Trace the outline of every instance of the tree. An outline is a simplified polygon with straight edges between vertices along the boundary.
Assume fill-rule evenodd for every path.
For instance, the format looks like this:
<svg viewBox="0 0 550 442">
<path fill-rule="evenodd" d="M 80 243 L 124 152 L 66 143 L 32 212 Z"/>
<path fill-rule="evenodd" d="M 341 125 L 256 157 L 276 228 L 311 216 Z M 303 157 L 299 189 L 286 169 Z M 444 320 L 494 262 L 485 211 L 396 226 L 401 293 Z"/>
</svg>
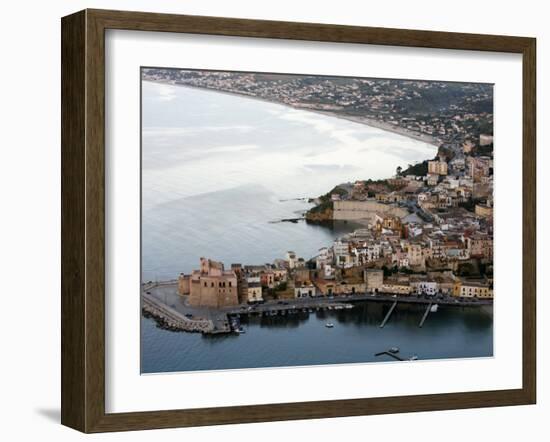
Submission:
<svg viewBox="0 0 550 442">
<path fill-rule="evenodd" d="M 400 175 L 402 171 L 402 167 L 400 166 L 399 165 L 396 169 L 396 175 L 399 176 L 400 176 Z"/>
</svg>

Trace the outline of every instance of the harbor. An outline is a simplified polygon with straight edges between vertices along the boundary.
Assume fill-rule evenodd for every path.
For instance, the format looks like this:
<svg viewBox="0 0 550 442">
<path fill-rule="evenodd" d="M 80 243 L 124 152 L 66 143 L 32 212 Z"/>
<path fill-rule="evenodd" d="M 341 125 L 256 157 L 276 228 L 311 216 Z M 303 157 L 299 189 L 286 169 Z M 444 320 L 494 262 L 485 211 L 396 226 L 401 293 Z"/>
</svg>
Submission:
<svg viewBox="0 0 550 442">
<path fill-rule="evenodd" d="M 418 325 L 429 304 L 398 302 L 384 328 L 379 327 L 393 302 L 383 301 L 349 301 L 324 299 L 326 308 L 303 307 L 293 309 L 294 303 L 275 307 L 269 312 L 269 304 L 256 307 L 246 305 L 238 315 L 218 314 L 195 310 L 193 319 L 226 317 L 233 331 L 220 331 L 216 333 L 184 332 L 166 325 L 160 325 L 158 320 L 148 315 L 142 315 L 142 373 L 157 373 L 175 371 L 195 371 L 228 369 L 306 366 L 328 364 L 369 363 L 398 362 L 397 358 L 385 354 L 375 355 L 396 346 L 401 350 L 395 355 L 407 361 L 415 355 L 421 361 L 454 357 L 491 357 L 493 353 L 492 328 L 492 309 L 490 305 L 473 306 L 441 305 L 436 313 L 430 312 L 423 326 Z M 337 304 L 351 304 L 354 308 L 340 308 Z"/>
<path fill-rule="evenodd" d="M 240 317 L 252 315 L 265 317 L 282 316 L 292 316 L 301 313 L 314 313 L 320 311 L 336 311 L 353 309 L 356 303 L 378 303 L 390 305 L 379 327 L 383 329 L 391 319 L 393 313 L 398 304 L 407 304 L 423 306 L 423 312 L 418 321 L 418 327 L 422 328 L 430 313 L 436 313 L 439 306 L 465 307 L 490 307 L 494 303 L 489 299 L 462 299 L 450 296 L 438 296 L 434 297 L 410 295 L 402 296 L 381 293 L 373 294 L 364 293 L 360 294 L 331 296 L 327 297 L 323 296 L 285 300 L 274 300 L 222 308 L 206 308 L 190 306 L 186 297 L 178 294 L 176 281 L 168 281 L 155 283 L 144 284 L 142 292 L 142 311 L 156 319 L 160 326 L 175 331 L 201 332 L 205 334 L 238 333 Z"/>
<path fill-rule="evenodd" d="M 290 108 L 274 99 L 254 100 L 205 88 L 189 88 L 143 81 L 143 105 L 141 281 L 156 281 L 141 287 L 141 373 L 374 362 L 387 360 L 480 357 L 493 356 L 491 191 L 492 184 L 491 142 L 489 134 L 461 130 L 464 123 L 455 119 L 445 147 L 369 126 L 367 121 L 351 121 L 306 107 Z M 423 121 L 392 112 L 392 125 L 438 134 L 447 121 Z M 384 100 L 395 91 L 400 93 L 424 92 L 426 84 L 382 85 Z M 214 78 L 209 72 L 189 76 L 190 82 L 222 81 L 231 85 L 243 84 L 239 78 Z M 311 85 L 293 82 L 276 84 L 295 96 Z M 461 96 L 484 100 L 490 92 L 479 88 L 472 92 L 459 87 Z M 152 80 L 159 80 L 167 72 L 151 71 Z M 256 84 L 255 78 L 246 78 L 247 87 Z M 171 100 L 158 100 L 169 90 Z M 463 111 L 471 113 L 468 100 Z"/>
</svg>

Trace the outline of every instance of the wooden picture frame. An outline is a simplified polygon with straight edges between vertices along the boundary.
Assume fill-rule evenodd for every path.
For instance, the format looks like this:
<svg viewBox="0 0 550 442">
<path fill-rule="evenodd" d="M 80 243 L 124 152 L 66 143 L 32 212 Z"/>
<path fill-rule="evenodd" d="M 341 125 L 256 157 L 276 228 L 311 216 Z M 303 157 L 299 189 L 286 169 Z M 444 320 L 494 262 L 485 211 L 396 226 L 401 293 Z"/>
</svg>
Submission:
<svg viewBox="0 0 550 442">
<path fill-rule="evenodd" d="M 534 38 L 315 24 L 99 10 L 85 10 L 62 18 L 62 319 L 62 424 L 84 432 L 97 432 L 333 417 L 529 404 L 536 401 L 536 215 L 536 42 Z M 105 409 L 105 129 L 105 34 L 106 29 L 150 31 L 382 45 L 410 47 L 521 53 L 523 60 L 523 382 L 522 388 L 505 390 L 292 403 L 108 414 Z"/>
</svg>

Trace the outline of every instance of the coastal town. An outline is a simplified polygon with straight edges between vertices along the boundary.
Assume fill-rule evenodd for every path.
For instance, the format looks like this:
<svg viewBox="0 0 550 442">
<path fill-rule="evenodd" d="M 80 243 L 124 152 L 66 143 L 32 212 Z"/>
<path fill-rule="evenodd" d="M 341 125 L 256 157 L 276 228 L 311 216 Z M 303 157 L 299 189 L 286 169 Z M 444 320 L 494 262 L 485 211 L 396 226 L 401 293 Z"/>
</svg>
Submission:
<svg viewBox="0 0 550 442">
<path fill-rule="evenodd" d="M 350 309 L 355 301 L 421 302 L 431 307 L 439 305 L 491 305 L 493 297 L 493 173 L 492 91 L 490 85 L 387 80 L 349 79 L 328 82 L 319 77 L 284 76 L 275 81 L 266 74 L 199 72 L 177 70 L 145 69 L 144 79 L 247 95 L 299 108 L 313 110 L 398 132 L 437 145 L 437 156 L 406 167 L 397 166 L 393 176 L 379 180 L 368 179 L 338 184 L 325 195 L 309 197 L 310 207 L 299 221 L 316 224 L 352 223 L 357 228 L 320 249 L 315 256 L 302 256 L 292 250 L 270 263 L 231 263 L 227 266 L 213 257 L 200 257 L 196 270 L 182 275 L 167 285 L 181 298 L 185 325 L 177 328 L 194 331 L 211 332 L 216 330 L 231 331 L 231 316 L 241 312 L 270 312 L 300 308 L 336 306 Z M 143 284 L 143 294 L 149 314 L 160 316 L 154 290 L 160 285 L 151 282 Z M 211 319 L 222 311 L 221 326 Z M 174 325 L 175 309 L 170 315 L 165 312 L 164 317 L 171 317 Z"/>
<path fill-rule="evenodd" d="M 179 294 L 189 296 L 190 305 L 221 307 L 274 300 L 372 293 L 382 293 L 403 296 L 453 296 L 459 298 L 493 299 L 492 176 L 492 161 L 490 157 L 476 157 L 466 154 L 458 166 L 456 160 L 449 165 L 443 157 L 428 162 L 429 170 L 427 176 L 401 175 L 375 182 L 360 181 L 338 185 L 327 194 L 313 200 L 317 204 L 304 215 L 308 222 L 354 222 L 363 226 L 320 249 L 317 256 L 305 258 L 290 250 L 284 257 L 268 264 L 254 265 L 231 264 L 226 270 L 222 263 L 205 258 L 200 258 L 200 268 L 187 275 L 181 274 L 178 280 Z"/>
<path fill-rule="evenodd" d="M 477 147 L 477 153 L 492 154 L 491 139 L 483 136 L 492 134 L 493 122 L 493 111 L 492 88 L 491 84 L 360 78 L 233 72 L 201 71 L 177 69 L 142 68 L 143 81 L 151 81 L 234 94 L 281 104 L 294 108 L 318 112 L 367 124 L 456 150 L 467 140 Z M 481 138 L 481 143 L 475 142 Z"/>
</svg>

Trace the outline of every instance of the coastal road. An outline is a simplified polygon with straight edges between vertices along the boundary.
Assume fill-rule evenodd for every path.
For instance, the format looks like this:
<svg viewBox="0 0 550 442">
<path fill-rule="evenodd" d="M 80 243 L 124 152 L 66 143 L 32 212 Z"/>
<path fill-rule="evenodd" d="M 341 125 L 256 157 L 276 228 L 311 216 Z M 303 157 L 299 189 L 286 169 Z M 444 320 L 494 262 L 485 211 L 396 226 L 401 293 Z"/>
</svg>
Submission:
<svg viewBox="0 0 550 442">
<path fill-rule="evenodd" d="M 260 312 L 275 310 L 289 310 L 307 308 L 323 308 L 357 302 L 382 302 L 391 303 L 395 302 L 409 304 L 420 304 L 427 305 L 431 303 L 442 305 L 462 307 L 471 306 L 491 306 L 494 302 L 490 299 L 466 299 L 445 295 L 427 296 L 423 295 L 419 296 L 413 295 L 400 296 L 389 294 L 371 294 L 365 293 L 349 295 L 323 296 L 269 301 L 259 304 L 246 304 L 218 309 L 188 306 L 187 297 L 181 296 L 177 293 L 177 284 L 164 284 L 144 289 L 147 293 L 182 314 L 191 315 L 195 318 L 206 318 L 218 321 L 220 316 L 231 314 L 240 314 Z"/>
</svg>

